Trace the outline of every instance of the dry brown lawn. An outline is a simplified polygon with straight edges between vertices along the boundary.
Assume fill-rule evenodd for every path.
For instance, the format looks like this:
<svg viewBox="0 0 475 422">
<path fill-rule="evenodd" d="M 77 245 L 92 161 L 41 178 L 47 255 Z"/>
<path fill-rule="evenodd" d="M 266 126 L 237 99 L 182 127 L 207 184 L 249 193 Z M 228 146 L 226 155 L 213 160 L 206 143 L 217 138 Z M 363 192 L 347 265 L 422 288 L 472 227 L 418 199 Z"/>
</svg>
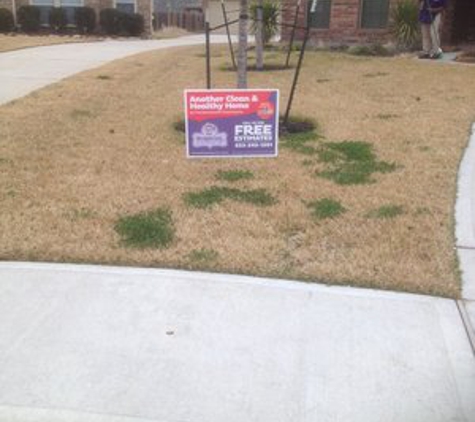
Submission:
<svg viewBox="0 0 475 422">
<path fill-rule="evenodd" d="M 152 36 L 152 39 L 162 39 L 175 38 L 192 34 L 183 29 L 178 27 L 171 26 L 169 27 L 165 27 L 162 29 L 154 32 Z"/>
<path fill-rule="evenodd" d="M 396 172 L 375 175 L 375 183 L 345 187 L 315 176 L 314 172 L 323 166 L 315 159 L 284 148 L 277 159 L 186 159 L 183 136 L 172 129 L 172 122 L 182 115 L 182 93 L 184 89 L 204 87 L 204 62 L 200 48 L 148 53 L 119 61 L 48 87 L 0 109 L 0 258 L 4 260 L 39 260 L 200 269 L 363 286 L 458 297 L 460 287 L 454 243 L 453 216 L 457 169 L 475 114 L 475 67 L 420 62 L 410 58 L 365 58 L 333 53 L 308 53 L 293 112 L 317 119 L 327 142 L 354 140 L 372 143 L 380 160 L 397 163 Z M 160 250 L 123 248 L 113 226 L 119 217 L 163 206 L 171 209 L 177 236 L 171 247 Z M 215 185 L 266 189 L 280 201 L 269 208 L 228 201 L 208 209 L 195 209 L 184 205 L 183 194 Z M 252 87 L 280 87 L 282 103 L 286 103 L 292 70 L 249 74 Z M 304 202 L 333 197 L 348 210 L 336 218 L 316 221 Z M 218 70 L 226 60 L 224 52 L 213 60 L 215 87 L 233 87 L 234 74 Z M 217 170 L 251 170 L 255 178 L 231 184 L 215 180 Z M 384 205 L 402 206 L 403 214 L 387 219 L 368 218 L 368 213 Z"/>
<path fill-rule="evenodd" d="M 18 34 L 8 35 L 0 34 L 0 52 L 15 50 L 26 48 L 58 44 L 70 43 L 87 42 L 97 41 L 99 37 L 85 37 L 77 35 L 72 36 L 60 35 L 34 35 Z"/>
</svg>

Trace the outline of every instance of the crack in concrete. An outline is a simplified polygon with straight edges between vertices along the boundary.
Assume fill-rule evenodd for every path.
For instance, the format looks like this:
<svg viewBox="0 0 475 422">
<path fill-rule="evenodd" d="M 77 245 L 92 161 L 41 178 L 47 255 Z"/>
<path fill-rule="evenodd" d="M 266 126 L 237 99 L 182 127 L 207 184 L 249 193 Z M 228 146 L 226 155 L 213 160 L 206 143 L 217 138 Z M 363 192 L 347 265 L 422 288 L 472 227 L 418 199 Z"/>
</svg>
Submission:
<svg viewBox="0 0 475 422">
<path fill-rule="evenodd" d="M 466 333 L 472 350 L 473 355 L 475 356 L 475 331 L 473 327 L 469 316 L 465 306 L 465 302 L 462 300 L 456 300 L 455 302 L 461 318 Z"/>
</svg>

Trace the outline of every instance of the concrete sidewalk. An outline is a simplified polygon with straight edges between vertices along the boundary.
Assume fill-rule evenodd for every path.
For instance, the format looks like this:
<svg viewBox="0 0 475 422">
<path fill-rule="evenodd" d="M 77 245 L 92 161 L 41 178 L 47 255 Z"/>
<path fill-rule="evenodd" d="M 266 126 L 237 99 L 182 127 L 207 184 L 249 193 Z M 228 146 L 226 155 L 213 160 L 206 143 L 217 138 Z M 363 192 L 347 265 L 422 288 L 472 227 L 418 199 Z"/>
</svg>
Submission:
<svg viewBox="0 0 475 422">
<path fill-rule="evenodd" d="M 204 35 L 193 35 L 173 39 L 157 40 L 109 41 L 88 43 L 66 44 L 32 48 L 0 53 L 0 105 L 26 95 L 33 91 L 85 70 L 95 68 L 111 61 L 131 55 L 149 51 L 175 47 L 199 45 L 204 44 Z M 227 43 L 227 38 L 222 35 L 214 35 L 210 38 L 212 43 Z"/>
<path fill-rule="evenodd" d="M 475 421 L 475 361 L 455 301 L 414 295 L 235 276 L 146 269 L 37 264 L 0 263 L 0 422 L 122 422 L 126 421 L 187 422 L 297 422 L 370 422 Z"/>
<path fill-rule="evenodd" d="M 475 124 L 474 124 L 469 142 L 460 166 L 458 181 L 458 187 L 455 218 L 456 222 L 456 244 L 462 275 L 462 296 L 472 337 L 472 340 L 475 344 L 475 253 Z"/>
</svg>

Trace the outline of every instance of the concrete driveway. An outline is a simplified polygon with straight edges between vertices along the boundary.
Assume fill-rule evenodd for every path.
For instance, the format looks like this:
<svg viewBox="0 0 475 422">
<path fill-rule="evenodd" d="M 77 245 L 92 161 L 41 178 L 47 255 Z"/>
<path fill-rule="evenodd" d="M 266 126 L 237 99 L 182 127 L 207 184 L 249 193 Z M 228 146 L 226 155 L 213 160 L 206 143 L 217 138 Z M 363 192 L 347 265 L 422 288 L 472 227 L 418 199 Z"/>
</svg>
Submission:
<svg viewBox="0 0 475 422">
<path fill-rule="evenodd" d="M 175 47 L 199 45 L 204 43 L 204 35 L 193 35 L 173 39 L 157 40 L 110 41 L 57 45 L 23 49 L 10 52 L 0 53 L 0 105 L 21 97 L 33 91 L 85 70 L 97 67 L 108 62 L 143 52 Z M 214 35 L 211 39 L 211 43 L 227 43 L 227 38 L 222 35 Z"/>
</svg>

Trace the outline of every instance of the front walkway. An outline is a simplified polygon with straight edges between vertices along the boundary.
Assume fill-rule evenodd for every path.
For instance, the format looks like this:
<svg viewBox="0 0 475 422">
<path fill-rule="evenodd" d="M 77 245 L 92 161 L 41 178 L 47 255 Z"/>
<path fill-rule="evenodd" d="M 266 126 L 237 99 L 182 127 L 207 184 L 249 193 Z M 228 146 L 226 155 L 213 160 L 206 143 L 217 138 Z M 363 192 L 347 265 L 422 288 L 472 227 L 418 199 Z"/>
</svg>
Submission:
<svg viewBox="0 0 475 422">
<path fill-rule="evenodd" d="M 146 269 L 40 264 L 0 263 L 0 422 L 120 422 L 130 421 L 183 422 L 368 422 L 475 421 L 475 362 L 455 301 L 424 296 L 236 276 Z"/>
</svg>

